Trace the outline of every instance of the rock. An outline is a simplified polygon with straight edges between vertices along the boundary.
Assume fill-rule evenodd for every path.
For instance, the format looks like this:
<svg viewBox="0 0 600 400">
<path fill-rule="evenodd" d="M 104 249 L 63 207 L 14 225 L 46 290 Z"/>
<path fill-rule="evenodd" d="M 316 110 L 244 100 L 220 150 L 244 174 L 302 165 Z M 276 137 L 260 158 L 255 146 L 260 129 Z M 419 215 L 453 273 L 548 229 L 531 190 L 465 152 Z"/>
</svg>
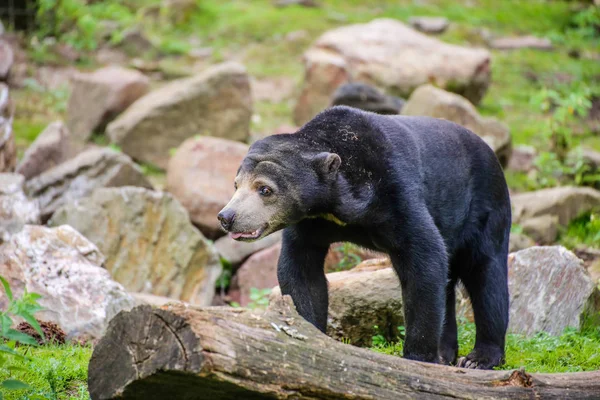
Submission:
<svg viewBox="0 0 600 400">
<path fill-rule="evenodd" d="M 80 153 L 75 157 L 41 174 L 27 182 L 25 188 L 28 195 L 36 199 L 41 209 L 42 220 L 46 220 L 60 207 L 68 202 L 87 196 L 96 188 L 105 187 L 136 186 L 151 188 L 150 184 L 137 165 L 133 163 L 129 157 L 125 155 L 106 148 L 93 148 Z"/>
<path fill-rule="evenodd" d="M 291 97 L 295 87 L 295 81 L 288 77 L 277 77 L 273 78 L 257 80 L 255 79 L 251 80 L 252 97 L 254 101 L 267 101 L 273 103 L 279 103 Z"/>
<path fill-rule="evenodd" d="M 281 231 L 272 234 L 260 240 L 253 242 L 242 242 L 234 240 L 228 235 L 221 237 L 215 241 L 215 247 L 220 256 L 228 262 L 234 268 L 238 266 L 251 255 L 276 244 L 281 241 Z"/>
<path fill-rule="evenodd" d="M 415 29 L 421 32 L 425 33 L 434 34 L 438 34 L 442 33 L 446 31 L 449 25 L 448 19 L 443 17 L 411 17 L 409 20 L 409 24 Z"/>
<path fill-rule="evenodd" d="M 512 152 L 508 166 L 508 169 L 519 172 L 523 172 L 526 173 L 534 169 L 534 162 L 537 155 L 537 150 L 532 146 L 520 145 L 513 148 Z"/>
<path fill-rule="evenodd" d="M 90 196 L 67 203 L 57 211 L 49 222 L 49 226 L 71 225 L 99 247 L 106 258 L 106 268 L 113 278 L 129 291 L 146 293 L 178 299 L 203 306 L 209 305 L 214 295 L 215 283 L 221 272 L 221 265 L 215 249 L 190 222 L 186 211 L 170 194 L 132 187 L 96 189 Z"/>
<path fill-rule="evenodd" d="M 97 339 L 102 336 L 111 318 L 121 311 L 131 309 L 134 305 L 134 299 L 127 294 L 121 285 L 111 280 L 108 273 L 102 266 L 104 259 L 98 248 L 69 226 L 50 228 L 40 226 L 26 225 L 21 232 L 15 235 L 7 242 L 0 246 L 0 275 L 8 280 L 15 296 L 20 296 L 24 290 L 42 295 L 39 301 L 45 310 L 35 314 L 38 319 L 56 323 L 64 330 L 70 339 Z M 0 297 L 0 309 L 6 309 L 6 297 Z"/>
<path fill-rule="evenodd" d="M 546 38 L 539 38 L 534 36 L 528 35 L 529 36 L 514 37 L 510 37 L 498 38 L 491 41 L 490 46 L 495 49 L 504 50 L 511 50 L 516 49 L 529 48 L 541 50 L 553 50 L 552 42 Z"/>
<path fill-rule="evenodd" d="M 351 25 L 331 30 L 322 35 L 304 55 L 305 79 L 303 89 L 295 109 L 294 122 L 300 126 L 329 105 L 331 96 L 338 87 L 347 82 L 361 82 L 373 85 L 382 89 L 387 93 L 406 98 L 420 85 L 430 82 L 464 96 L 476 105 L 482 99 L 490 82 L 490 53 L 484 49 L 473 49 L 447 44 L 418 32 L 395 20 L 389 19 L 377 19 L 368 23 Z"/>
<path fill-rule="evenodd" d="M 72 82 L 73 87 L 67 109 L 67 124 L 74 138 L 81 141 L 89 139 L 94 131 L 103 129 L 107 124 L 139 98 L 148 92 L 149 84 L 149 79 L 138 71 L 115 66 L 109 66 L 90 73 L 80 73 L 74 76 Z"/>
<path fill-rule="evenodd" d="M 124 151 L 135 159 L 150 162 L 162 168 L 166 168 L 170 149 L 178 147 L 184 140 L 196 135 L 212 136 L 241 141 L 247 140 L 249 136 L 249 125 L 252 112 L 252 105 L 248 75 L 244 67 L 235 63 L 225 63 L 208 69 L 204 72 L 193 77 L 175 81 L 142 97 L 128 108 L 125 112 L 107 127 L 107 132 L 112 142 L 120 146 Z"/>
<path fill-rule="evenodd" d="M 146 293 L 138 293 L 134 292 L 129 294 L 134 298 L 136 306 L 141 305 L 147 304 L 156 307 L 161 307 L 167 304 L 172 303 L 180 303 L 182 301 L 166 297 L 154 295 Z"/>
<path fill-rule="evenodd" d="M 367 84 L 361 83 L 348 83 L 340 86 L 335 92 L 332 97 L 331 106 L 344 105 L 380 114 L 386 114 L 395 115 L 399 114 L 405 102 L 403 99 L 392 96 L 387 96 L 378 89 Z"/>
<path fill-rule="evenodd" d="M 600 293 L 583 267 L 582 262 L 572 253 L 560 245 L 551 247 L 534 247 L 514 253 L 509 256 L 509 289 L 511 296 L 509 327 L 511 332 L 529 335 L 542 331 L 555 335 L 559 335 L 568 327 L 580 327 L 585 323 L 591 322 L 587 319 L 594 313 L 600 312 Z"/>
<path fill-rule="evenodd" d="M 12 107 L 9 94 L 9 89 L 7 85 L 3 83 L 0 83 L 0 173 L 5 172 L 12 172 L 16 165 L 17 159 L 17 155 L 14 136 L 12 128 Z"/>
<path fill-rule="evenodd" d="M 10 72 L 14 62 L 14 53 L 12 47 L 8 41 L 0 38 L 0 81 L 5 81 L 9 78 Z"/>
<path fill-rule="evenodd" d="M 154 45 L 142 31 L 138 28 L 133 27 L 123 32 L 119 45 L 124 51 L 130 55 L 138 55 L 146 53 L 155 48 Z"/>
<path fill-rule="evenodd" d="M 0 173 L 0 243 L 9 240 L 11 235 L 20 231 L 25 224 L 38 224 L 40 217 L 39 209 L 36 202 L 29 200 L 25 195 L 23 190 L 24 178 L 22 175 L 9 173 Z"/>
<path fill-rule="evenodd" d="M 16 172 L 23 175 L 26 179 L 30 179 L 58 165 L 72 157 L 77 152 L 78 148 L 75 144 L 71 143 L 69 130 L 62 121 L 58 121 L 52 123 L 45 128 L 43 132 L 39 134 L 35 140 L 25 152 L 21 160 L 16 167 Z"/>
<path fill-rule="evenodd" d="M 558 224 L 562 226 L 566 226 L 574 219 L 584 213 L 591 211 L 596 208 L 600 207 L 600 192 L 591 188 L 581 187 L 571 187 L 567 186 L 540 190 L 513 195 L 511 199 L 513 210 L 513 222 L 523 225 L 526 220 L 547 215 L 556 216 Z"/>
<path fill-rule="evenodd" d="M 234 193 L 234 180 L 238 169 L 248 150 L 248 146 L 244 144 L 225 139 L 203 136 L 187 139 L 179 148 L 169 162 L 167 170 L 167 191 L 180 201 L 188 211 L 191 219 L 207 237 L 215 238 L 223 234 L 216 216 L 219 212 L 229 201 Z"/>
<path fill-rule="evenodd" d="M 520 224 L 524 233 L 531 237 L 537 242 L 541 244 L 551 244 L 557 239 L 559 223 L 557 215 L 546 214 L 535 217 L 529 218 L 521 222 Z"/>
<path fill-rule="evenodd" d="M 353 268 L 364 261 L 374 259 L 381 259 L 387 257 L 386 254 L 373 251 L 354 245 L 349 245 L 352 247 L 345 247 L 350 244 L 340 243 L 333 243 L 330 247 L 325 259 L 324 267 L 326 273 L 331 272 L 339 272 L 340 270 Z"/>
<path fill-rule="evenodd" d="M 277 274 L 277 266 L 281 249 L 281 242 L 258 252 L 249 257 L 239 269 L 233 279 L 232 286 L 234 290 L 239 290 L 239 302 L 242 307 L 246 307 L 251 301 L 250 296 L 252 288 L 261 289 L 269 289 L 278 285 Z"/>
<path fill-rule="evenodd" d="M 518 233 L 511 233 L 509 240 L 509 253 L 511 253 L 535 246 L 535 241 L 527 235 Z"/>
<path fill-rule="evenodd" d="M 402 109 L 402 115 L 416 115 L 427 116 L 449 120 L 459 124 L 469 129 L 481 137 L 494 151 L 503 167 L 507 165 L 512 151 L 512 140 L 508 127 L 494 118 L 487 118 L 481 117 L 474 106 L 465 98 L 430 85 L 424 85 L 415 90 Z"/>
</svg>

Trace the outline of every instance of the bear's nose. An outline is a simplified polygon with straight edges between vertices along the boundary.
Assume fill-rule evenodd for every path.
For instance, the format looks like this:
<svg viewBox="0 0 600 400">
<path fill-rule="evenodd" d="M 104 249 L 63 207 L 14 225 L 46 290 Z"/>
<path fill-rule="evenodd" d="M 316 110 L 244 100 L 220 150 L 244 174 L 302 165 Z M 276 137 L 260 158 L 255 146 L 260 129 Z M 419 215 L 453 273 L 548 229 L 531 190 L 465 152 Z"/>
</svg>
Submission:
<svg viewBox="0 0 600 400">
<path fill-rule="evenodd" d="M 234 221 L 235 217 L 235 213 L 231 210 L 222 210 L 218 215 L 217 217 L 221 224 L 223 228 L 227 231 L 229 231 Z"/>
</svg>

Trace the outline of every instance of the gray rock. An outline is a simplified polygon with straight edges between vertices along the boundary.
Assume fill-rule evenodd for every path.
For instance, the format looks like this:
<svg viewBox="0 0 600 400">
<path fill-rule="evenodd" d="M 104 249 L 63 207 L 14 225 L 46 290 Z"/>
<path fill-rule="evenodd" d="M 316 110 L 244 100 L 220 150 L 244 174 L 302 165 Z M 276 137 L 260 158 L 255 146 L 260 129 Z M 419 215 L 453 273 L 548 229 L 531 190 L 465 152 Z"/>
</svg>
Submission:
<svg viewBox="0 0 600 400">
<path fill-rule="evenodd" d="M 77 153 L 78 146 L 71 142 L 70 134 L 66 126 L 60 121 L 52 123 L 45 128 L 43 132 L 39 134 L 35 140 L 24 153 L 23 157 L 16 167 L 16 172 L 23 175 L 26 179 L 30 179 L 56 166 L 69 159 Z"/>
<path fill-rule="evenodd" d="M 535 246 L 535 241 L 527 235 L 520 233 L 511 233 L 509 240 L 509 253 L 511 253 Z"/>
<path fill-rule="evenodd" d="M 88 196 L 94 189 L 104 187 L 137 186 L 148 188 L 152 188 L 150 184 L 138 166 L 132 162 L 128 156 L 106 148 L 92 148 L 28 181 L 25 186 L 27 195 L 35 199 L 39 204 L 41 210 L 42 220 L 46 220 L 60 207 L 68 202 Z"/>
<path fill-rule="evenodd" d="M 20 231 L 25 224 L 38 224 L 40 221 L 40 213 L 37 203 L 28 199 L 24 194 L 23 187 L 25 181 L 23 175 L 8 173 L 0 173 L 0 244 L 4 241 L 8 241 L 12 235 Z"/>
<path fill-rule="evenodd" d="M 14 53 L 12 47 L 8 41 L 0 38 L 0 81 L 6 81 L 9 77 L 14 61 Z"/>
<path fill-rule="evenodd" d="M 222 237 L 215 241 L 215 246 L 219 255 L 234 267 L 238 266 L 251 255 L 276 244 L 281 240 L 281 231 L 272 234 L 260 240 L 253 242 L 242 242 L 231 239 L 228 235 Z"/>
<path fill-rule="evenodd" d="M 415 29 L 421 32 L 425 33 L 434 34 L 438 34 L 442 33 L 446 31 L 449 25 L 448 19 L 443 17 L 411 17 L 409 20 L 409 24 Z"/>
<path fill-rule="evenodd" d="M 392 96 L 387 96 L 378 89 L 372 86 L 362 83 L 348 83 L 339 87 L 332 96 L 331 106 L 340 105 L 344 105 L 361 109 L 367 111 L 383 114 L 395 115 L 399 114 L 405 102 L 403 99 Z"/>
<path fill-rule="evenodd" d="M 294 120 L 297 125 L 302 125 L 329 105 L 332 95 L 338 87 L 347 82 L 362 82 L 377 86 L 388 93 L 402 97 L 407 97 L 419 86 L 432 81 L 437 85 L 462 95 L 476 104 L 482 99 L 490 82 L 490 64 L 491 56 L 488 50 L 462 47 L 445 43 L 416 31 L 396 20 L 390 19 L 377 19 L 365 24 L 357 24 L 333 29 L 323 34 L 304 55 L 305 79 L 301 94 L 294 112 Z"/>
<path fill-rule="evenodd" d="M 427 84 L 422 86 L 415 90 L 402 109 L 402 115 L 427 116 L 449 120 L 459 124 L 469 129 L 481 137 L 494 151 L 503 166 L 507 165 L 511 156 L 512 148 L 512 139 L 508 127 L 494 118 L 485 118 L 480 116 L 476 108 L 465 98 Z"/>
<path fill-rule="evenodd" d="M 121 311 L 131 309 L 134 305 L 134 301 L 121 285 L 111 280 L 109 274 L 102 266 L 104 259 L 98 248 L 69 226 L 50 228 L 39 226 L 27 225 L 17 234 L 13 235 L 9 241 L 0 246 L 0 275 L 8 280 L 15 296 L 21 296 L 24 290 L 41 294 L 40 303 L 45 309 L 35 315 L 38 319 L 57 323 L 65 332 L 70 339 L 99 339 L 104 333 L 111 318 Z M 0 308 L 5 310 L 7 299 L 3 295 L 0 299 Z"/>
<path fill-rule="evenodd" d="M 534 161 L 537 155 L 536 149 L 532 146 L 519 145 L 513 148 L 509 164 L 508 165 L 508 169 L 519 172 L 523 172 L 526 173 L 530 171 L 534 168 Z"/>
<path fill-rule="evenodd" d="M 526 220 L 547 215 L 556 217 L 559 225 L 564 226 L 568 225 L 572 220 L 584 213 L 600 208 L 600 192 L 591 188 L 567 186 L 540 190 L 513 195 L 511 199 L 513 211 L 513 222 L 523 225 Z"/>
<path fill-rule="evenodd" d="M 214 294 L 215 283 L 221 272 L 221 264 L 214 248 L 190 222 L 186 210 L 170 194 L 132 187 L 96 189 L 90 196 L 67 203 L 57 211 L 49 222 L 50 226 L 71 225 L 99 247 L 106 258 L 106 268 L 114 279 L 125 287 L 128 291 L 145 293 L 177 299 L 203 306 L 210 305 Z"/>
<path fill-rule="evenodd" d="M 556 239 L 558 234 L 559 222 L 557 215 L 545 214 L 539 216 L 526 219 L 520 223 L 524 233 L 531 237 L 537 242 L 541 244 L 552 244 Z"/>
<path fill-rule="evenodd" d="M 546 38 L 539 38 L 534 36 L 528 35 L 529 36 L 513 37 L 507 37 L 495 39 L 491 41 L 490 46 L 495 49 L 504 50 L 512 50 L 516 49 L 529 48 L 541 50 L 552 50 L 553 48 L 552 42 Z"/>
<path fill-rule="evenodd" d="M 149 85 L 149 79 L 138 71 L 115 66 L 109 66 L 90 73 L 78 73 L 72 79 L 72 90 L 67 109 L 67 124 L 74 138 L 81 141 L 89 139 L 94 131 L 102 131 L 107 124 L 148 91 Z"/>
<path fill-rule="evenodd" d="M 225 63 L 211 68 L 193 77 L 175 81 L 140 98 L 106 128 L 112 142 L 120 146 L 126 154 L 131 155 L 134 159 L 152 163 L 166 169 L 169 157 L 169 150 L 177 147 L 185 140 L 196 135 L 204 135 L 242 141 L 248 140 L 250 119 L 252 112 L 252 105 L 248 75 L 244 67 L 235 63 Z"/>
<path fill-rule="evenodd" d="M 179 147 L 168 163 L 167 176 L 167 190 L 182 203 L 189 213 L 191 219 L 201 230 L 205 235 L 211 238 L 216 238 L 223 234 L 216 216 L 219 212 L 229 201 L 234 193 L 234 180 L 238 169 L 248 150 L 248 145 L 237 142 L 219 138 L 199 136 L 187 140 Z"/>
<path fill-rule="evenodd" d="M 564 247 L 554 246 L 550 247 L 534 247 L 509 255 L 509 289 L 511 297 L 509 331 L 529 335 L 542 331 L 558 336 L 568 327 L 580 327 L 585 323 L 600 323 L 600 321 L 594 321 L 593 315 L 600 313 L 600 293 L 583 266 L 582 261 Z"/>
<path fill-rule="evenodd" d="M 0 82 L 0 172 L 13 172 L 17 162 L 17 155 L 14 136 L 12 128 L 12 113 L 11 104 L 8 85 Z"/>
</svg>

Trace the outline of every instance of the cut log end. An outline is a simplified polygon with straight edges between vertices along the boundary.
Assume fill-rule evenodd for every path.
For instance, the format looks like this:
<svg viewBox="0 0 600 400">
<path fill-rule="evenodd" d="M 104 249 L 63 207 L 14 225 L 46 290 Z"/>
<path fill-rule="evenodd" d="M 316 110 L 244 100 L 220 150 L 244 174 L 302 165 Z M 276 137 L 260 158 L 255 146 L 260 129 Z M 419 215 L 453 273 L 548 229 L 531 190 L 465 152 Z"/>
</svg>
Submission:
<svg viewBox="0 0 600 400">
<path fill-rule="evenodd" d="M 224 307 L 195 308 L 181 304 L 172 304 L 157 308 L 142 305 L 129 312 L 122 312 L 112 320 L 105 336 L 95 348 L 89 367 L 88 385 L 92 399 L 322 399 L 366 399 L 441 398 L 468 399 L 491 398 L 600 398 L 600 372 L 564 374 L 528 374 L 523 371 L 474 371 L 406 360 L 339 343 L 328 337 L 298 315 L 289 296 L 276 298 L 264 314 L 256 314 L 249 310 Z"/>
</svg>

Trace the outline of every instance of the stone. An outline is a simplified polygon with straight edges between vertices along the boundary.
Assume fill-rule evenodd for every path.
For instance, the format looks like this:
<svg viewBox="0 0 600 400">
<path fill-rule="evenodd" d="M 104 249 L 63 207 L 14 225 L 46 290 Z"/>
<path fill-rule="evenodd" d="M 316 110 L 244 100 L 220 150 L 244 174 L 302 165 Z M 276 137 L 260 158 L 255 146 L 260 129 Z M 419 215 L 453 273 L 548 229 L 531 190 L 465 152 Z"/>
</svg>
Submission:
<svg viewBox="0 0 600 400">
<path fill-rule="evenodd" d="M 513 148 L 511 156 L 507 168 L 514 171 L 520 172 L 527 173 L 535 168 L 534 163 L 537 153 L 536 149 L 533 146 L 519 145 Z"/>
<path fill-rule="evenodd" d="M 295 81 L 288 77 L 273 77 L 275 78 L 262 79 L 258 80 L 254 79 L 251 81 L 252 97 L 254 101 L 265 101 L 273 103 L 279 103 L 291 97 L 295 88 Z"/>
<path fill-rule="evenodd" d="M 33 143 L 28 147 L 16 168 L 16 172 L 23 175 L 26 179 L 30 179 L 58 165 L 67 160 L 76 154 L 78 147 L 71 140 L 69 131 L 65 124 L 61 121 L 56 121 L 47 126 L 37 137 Z"/>
<path fill-rule="evenodd" d="M 215 283 L 221 272 L 221 264 L 214 248 L 190 222 L 186 210 L 168 193 L 151 191 L 143 188 L 129 187 L 97 189 L 88 197 L 69 202 L 57 210 L 49 222 L 49 226 L 71 225 L 99 248 L 106 257 L 106 268 L 114 279 L 125 287 L 128 291 L 146 293 L 185 301 L 202 306 L 210 305 L 214 294 Z"/>
<path fill-rule="evenodd" d="M 509 256 L 509 291 L 511 295 L 510 305 L 509 332 L 531 335 L 543 331 L 558 336 L 568 327 L 579 328 L 592 321 L 600 312 L 600 293 L 583 266 L 582 261 L 562 246 L 552 246 L 550 247 L 534 247 L 514 253 Z"/>
<path fill-rule="evenodd" d="M 389 94 L 405 98 L 409 96 L 417 87 L 429 82 L 456 93 L 460 94 L 476 104 L 482 99 L 490 83 L 491 75 L 490 68 L 491 56 L 488 50 L 469 48 L 448 44 L 418 32 L 396 20 L 390 19 L 377 19 L 368 23 L 351 25 L 330 30 L 317 39 L 304 55 L 305 81 L 294 112 L 294 120 L 297 125 L 304 124 L 329 105 L 332 95 L 338 87 L 347 82 L 362 82 L 378 87 Z"/>
<path fill-rule="evenodd" d="M 417 17 L 411 17 L 409 20 L 409 24 L 415 29 L 421 32 L 431 34 L 439 34 L 445 32 L 449 26 L 449 22 L 447 18 L 441 17 L 430 17 L 421 16 Z"/>
<path fill-rule="evenodd" d="M 557 221 L 560 226 L 566 226 L 574 219 L 584 213 L 589 212 L 600 207 L 600 191 L 585 187 L 579 187 L 565 186 L 517 194 L 512 196 L 511 200 L 513 211 L 513 222 L 523 225 L 526 220 L 546 215 L 557 216 Z"/>
<path fill-rule="evenodd" d="M 509 240 L 509 253 L 510 253 L 526 249 L 527 248 L 535 246 L 535 241 L 530 237 L 524 234 L 520 233 L 511 233 Z"/>
<path fill-rule="evenodd" d="M 94 189 L 102 187 L 137 186 L 148 188 L 152 188 L 150 184 L 139 167 L 126 155 L 107 148 L 92 148 L 79 154 L 75 157 L 55 167 L 48 170 L 28 181 L 25 186 L 28 196 L 34 198 L 40 206 L 43 221 L 47 220 L 57 209 L 68 202 L 88 196 Z"/>
<path fill-rule="evenodd" d="M 226 139 L 204 136 L 198 136 L 187 140 L 179 147 L 168 163 L 167 174 L 167 191 L 180 201 L 189 213 L 191 219 L 207 237 L 214 238 L 224 234 L 217 219 L 217 215 L 220 211 L 229 201 L 234 193 L 234 180 L 238 169 L 249 148 L 247 145 Z"/>
<path fill-rule="evenodd" d="M 248 75 L 244 67 L 236 63 L 225 63 L 210 68 L 199 74 L 189 78 L 174 81 L 144 96 L 131 105 L 128 109 L 107 127 L 107 133 L 112 142 L 120 146 L 125 152 L 137 160 L 151 163 L 161 168 L 166 168 L 169 158 L 169 150 L 177 147 L 185 140 L 196 135 L 211 136 L 240 141 L 246 141 L 249 136 L 249 126 L 252 113 L 252 102 Z"/>
<path fill-rule="evenodd" d="M 476 108 L 465 98 L 427 84 L 416 89 L 407 101 L 402 110 L 402 115 L 427 116 L 449 120 L 468 128 L 479 136 L 493 149 L 503 167 L 508 164 L 512 151 L 512 139 L 508 127 L 494 118 L 487 118 L 480 116 Z"/>
<path fill-rule="evenodd" d="M 174 303 L 180 303 L 183 301 L 162 296 L 159 296 L 146 293 L 141 293 L 131 292 L 129 293 L 134 299 L 136 306 L 141 305 L 146 305 L 144 304 L 150 305 L 156 307 L 161 307 L 167 304 Z"/>
<path fill-rule="evenodd" d="M 344 105 L 380 114 L 384 114 L 395 115 L 399 114 L 405 102 L 403 99 L 393 96 L 387 96 L 379 89 L 370 85 L 362 83 L 347 83 L 339 87 L 333 94 L 331 102 L 331 106 L 340 105 Z"/>
<path fill-rule="evenodd" d="M 215 241 L 215 247 L 220 256 L 230 264 L 234 268 L 242 264 L 242 262 L 255 253 L 272 246 L 281 241 L 281 231 L 278 231 L 260 240 L 252 242 L 243 242 L 234 240 L 228 235 L 223 236 Z"/>
<path fill-rule="evenodd" d="M 0 173 L 5 172 L 13 172 L 17 162 L 17 154 L 13 130 L 12 129 L 12 104 L 10 100 L 9 89 L 7 85 L 3 83 L 0 83 Z"/>
<path fill-rule="evenodd" d="M 10 173 L 0 173 L 0 244 L 4 241 L 8 241 L 12 235 L 20 231 L 25 224 L 39 224 L 40 216 L 39 208 L 36 202 L 29 200 L 25 195 L 23 188 L 25 180 L 22 175 Z"/>
<path fill-rule="evenodd" d="M 8 80 L 10 73 L 12 67 L 14 62 L 14 53 L 12 47 L 8 41 L 0 38 L 0 81 L 4 81 Z"/>
<path fill-rule="evenodd" d="M 269 289 L 278 285 L 277 274 L 277 266 L 281 249 L 281 242 L 258 252 L 249 257 L 238 270 L 232 281 L 232 286 L 234 291 L 239 290 L 239 302 L 242 307 L 248 306 L 251 301 L 250 297 L 251 289 Z"/>
<path fill-rule="evenodd" d="M 147 77 L 138 71 L 116 66 L 108 66 L 90 73 L 77 73 L 72 80 L 72 90 L 67 109 L 67 124 L 74 138 L 81 141 L 87 141 L 95 131 L 102 131 L 107 124 L 148 91 L 150 81 Z"/>
<path fill-rule="evenodd" d="M 374 259 L 381 259 L 387 257 L 387 255 L 383 253 L 377 252 L 354 245 L 347 246 L 350 244 L 342 243 L 332 243 L 325 258 L 324 267 L 326 273 L 333 272 L 338 272 L 341 270 L 353 268 L 364 261 Z"/>
<path fill-rule="evenodd" d="M 559 224 L 558 217 L 555 215 L 546 214 L 535 217 L 529 218 L 521 222 L 520 225 L 522 228 L 523 232 L 532 238 L 537 242 L 541 244 L 551 244 L 557 239 Z"/>
<path fill-rule="evenodd" d="M 510 50 L 528 48 L 532 49 L 545 50 L 552 50 L 553 46 L 551 40 L 546 38 L 540 38 L 530 35 L 526 35 L 528 36 L 496 38 L 490 42 L 490 47 L 495 49 L 504 50 Z"/>
<path fill-rule="evenodd" d="M 104 259 L 98 248 L 70 226 L 63 226 L 52 228 L 30 225 L 26 225 L 20 232 L 12 236 L 9 241 L 0 246 L 0 275 L 7 279 L 15 296 L 21 296 L 24 290 L 41 294 L 39 302 L 45 309 L 35 314 L 38 319 L 56 323 L 64 330 L 69 339 L 98 339 L 103 335 L 110 320 L 120 311 L 132 309 L 134 301 L 121 285 L 113 281 L 102 266 Z M 7 301 L 6 296 L 0 296 L 0 309 L 6 309 Z"/>
</svg>

